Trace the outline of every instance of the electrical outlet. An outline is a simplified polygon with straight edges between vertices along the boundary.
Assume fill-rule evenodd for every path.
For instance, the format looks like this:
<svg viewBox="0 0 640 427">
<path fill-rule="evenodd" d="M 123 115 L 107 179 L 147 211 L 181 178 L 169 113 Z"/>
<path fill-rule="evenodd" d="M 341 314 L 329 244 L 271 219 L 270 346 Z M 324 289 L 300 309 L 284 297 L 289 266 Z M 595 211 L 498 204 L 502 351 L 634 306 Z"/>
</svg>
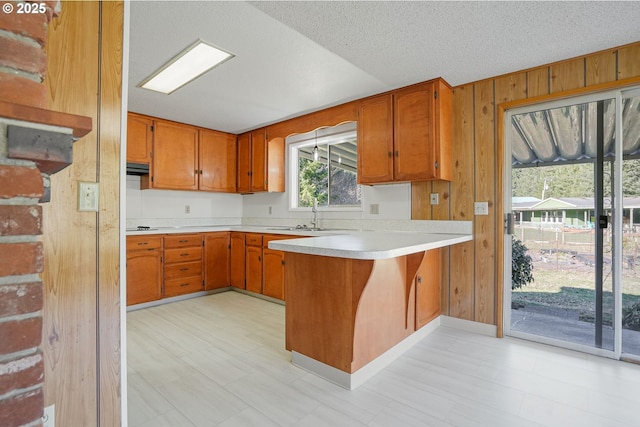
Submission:
<svg viewBox="0 0 640 427">
<path fill-rule="evenodd" d="M 79 181 L 78 191 L 79 195 L 78 202 L 78 211 L 98 212 L 99 204 L 99 184 L 92 182 L 83 182 Z"/>
<path fill-rule="evenodd" d="M 371 204 L 370 207 L 370 214 L 379 214 L 379 204 Z"/>
<path fill-rule="evenodd" d="M 477 215 L 488 215 L 489 211 L 488 202 L 475 202 L 474 205 L 474 214 Z"/>
<path fill-rule="evenodd" d="M 437 193 L 431 193 L 430 196 L 430 204 L 433 205 L 438 205 L 439 203 L 439 194 Z"/>
<path fill-rule="evenodd" d="M 185 205 L 185 214 L 190 214 L 191 211 L 190 206 L 191 205 Z"/>
<path fill-rule="evenodd" d="M 42 421 L 42 427 L 55 427 L 55 405 L 53 404 L 44 408 L 44 414 L 41 421 Z"/>
<path fill-rule="evenodd" d="M 272 213 L 272 206 L 269 206 L 268 209 L 268 214 L 271 215 Z"/>
</svg>

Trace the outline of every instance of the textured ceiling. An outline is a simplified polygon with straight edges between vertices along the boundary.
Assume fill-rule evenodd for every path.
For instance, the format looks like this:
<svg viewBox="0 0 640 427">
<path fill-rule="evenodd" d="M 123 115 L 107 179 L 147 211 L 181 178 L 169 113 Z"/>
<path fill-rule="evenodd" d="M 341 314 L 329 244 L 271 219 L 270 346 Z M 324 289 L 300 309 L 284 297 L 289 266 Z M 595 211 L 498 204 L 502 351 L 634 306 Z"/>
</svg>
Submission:
<svg viewBox="0 0 640 427">
<path fill-rule="evenodd" d="M 237 133 L 310 111 L 441 76 L 453 86 L 629 43 L 640 40 L 640 2 L 401 2 L 197 2 L 133 1 L 130 7 L 129 110 L 197 125 Z M 170 95 L 158 94 L 136 87 L 145 77 L 199 37 L 235 54 L 235 58 Z"/>
</svg>

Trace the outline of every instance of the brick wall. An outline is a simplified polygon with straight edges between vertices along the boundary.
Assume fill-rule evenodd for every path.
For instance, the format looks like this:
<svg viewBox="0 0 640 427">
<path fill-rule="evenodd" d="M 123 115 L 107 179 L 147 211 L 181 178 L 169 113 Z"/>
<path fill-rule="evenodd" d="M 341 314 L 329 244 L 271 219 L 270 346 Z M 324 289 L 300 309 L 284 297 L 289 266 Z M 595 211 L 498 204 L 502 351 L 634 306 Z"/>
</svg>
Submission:
<svg viewBox="0 0 640 427">
<path fill-rule="evenodd" d="M 47 104 L 46 87 L 42 84 L 46 68 L 46 54 L 44 48 L 46 41 L 48 24 L 57 11 L 58 1 L 44 1 L 36 4 L 44 3 L 45 7 L 45 13 L 28 13 L 18 14 L 16 2 L 5 2 L 14 5 L 12 13 L 0 12 L 0 70 L 0 93 L 4 101 L 41 108 L 45 108 Z"/>
<path fill-rule="evenodd" d="M 6 159 L 6 127 L 0 122 L 0 425 L 4 427 L 41 425 L 44 403 L 43 394 L 44 366 L 41 348 L 42 332 L 43 286 L 40 276 L 44 264 L 42 243 L 39 238 L 42 233 L 42 208 L 37 204 L 44 191 L 43 177 L 32 161 Z M 46 69 L 46 54 L 44 49 L 47 37 L 47 26 L 56 13 L 57 1 L 44 2 L 46 8 L 45 13 L 31 14 L 16 14 L 16 2 L 12 13 L 0 13 L 0 100 L 40 108 L 46 108 L 46 88 L 43 82 Z"/>
</svg>

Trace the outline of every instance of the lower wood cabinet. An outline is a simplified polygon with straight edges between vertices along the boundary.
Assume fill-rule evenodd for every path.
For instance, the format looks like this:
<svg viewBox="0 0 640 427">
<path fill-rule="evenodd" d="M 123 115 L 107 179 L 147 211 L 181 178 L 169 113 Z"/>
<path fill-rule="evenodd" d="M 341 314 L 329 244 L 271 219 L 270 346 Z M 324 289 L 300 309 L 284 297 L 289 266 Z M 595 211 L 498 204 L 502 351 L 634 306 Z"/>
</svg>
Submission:
<svg viewBox="0 0 640 427">
<path fill-rule="evenodd" d="M 296 238 L 300 236 L 236 232 L 220 232 L 160 235 L 127 236 L 127 306 L 205 290 L 213 290 L 231 286 L 257 293 L 281 300 L 285 300 L 284 283 L 284 252 L 268 248 L 268 243 L 273 240 Z"/>
<path fill-rule="evenodd" d="M 176 296 L 199 291 L 204 290 L 204 285 L 202 269 L 203 238 L 201 234 L 177 234 L 164 237 L 164 250 L 165 254 L 164 273 L 164 297 Z"/>
<path fill-rule="evenodd" d="M 204 234 L 204 274 L 205 290 L 210 290 L 228 287 L 230 283 L 230 232 L 216 232 L 214 233 L 208 233 Z"/>
<path fill-rule="evenodd" d="M 239 289 L 245 289 L 246 285 L 245 280 L 245 234 L 241 232 L 231 232 L 230 241 L 230 285 Z"/>
<path fill-rule="evenodd" d="M 126 246 L 127 250 L 126 261 L 127 299 L 127 305 L 132 305 L 157 300 L 162 298 L 162 236 L 130 236 L 126 238 Z"/>
<path fill-rule="evenodd" d="M 246 241 L 245 260 L 246 266 L 246 290 L 258 293 L 262 293 L 262 234 L 246 233 Z"/>
<path fill-rule="evenodd" d="M 419 329 L 441 314 L 441 298 L 440 294 L 441 288 L 441 249 L 428 250 L 416 274 L 415 282 L 416 296 L 416 311 L 415 330 Z"/>
<path fill-rule="evenodd" d="M 284 252 L 268 248 L 268 242 L 275 240 L 281 240 L 294 238 L 298 236 L 274 235 L 263 235 L 263 288 L 262 293 L 267 296 L 283 300 L 285 300 L 284 275 L 285 264 L 284 257 Z"/>
</svg>

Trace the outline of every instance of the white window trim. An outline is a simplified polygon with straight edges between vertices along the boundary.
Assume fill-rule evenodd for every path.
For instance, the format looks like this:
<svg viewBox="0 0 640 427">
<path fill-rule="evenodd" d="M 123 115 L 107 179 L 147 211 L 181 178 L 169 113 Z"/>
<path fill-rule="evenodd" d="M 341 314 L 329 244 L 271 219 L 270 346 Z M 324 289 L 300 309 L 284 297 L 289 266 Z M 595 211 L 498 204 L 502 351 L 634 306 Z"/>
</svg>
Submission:
<svg viewBox="0 0 640 427">
<path fill-rule="evenodd" d="M 299 200 L 298 181 L 297 169 L 298 163 L 298 148 L 306 146 L 312 146 L 316 144 L 327 144 L 327 141 L 337 135 L 356 131 L 356 122 L 349 122 L 333 127 L 323 128 L 303 134 L 295 135 L 287 138 L 287 145 L 289 153 L 287 157 L 288 161 L 287 169 L 289 186 L 289 212 L 311 212 L 312 207 L 298 207 Z M 318 212 L 362 212 L 365 203 L 364 198 L 364 191 L 361 195 L 360 206 L 318 206 Z"/>
</svg>

